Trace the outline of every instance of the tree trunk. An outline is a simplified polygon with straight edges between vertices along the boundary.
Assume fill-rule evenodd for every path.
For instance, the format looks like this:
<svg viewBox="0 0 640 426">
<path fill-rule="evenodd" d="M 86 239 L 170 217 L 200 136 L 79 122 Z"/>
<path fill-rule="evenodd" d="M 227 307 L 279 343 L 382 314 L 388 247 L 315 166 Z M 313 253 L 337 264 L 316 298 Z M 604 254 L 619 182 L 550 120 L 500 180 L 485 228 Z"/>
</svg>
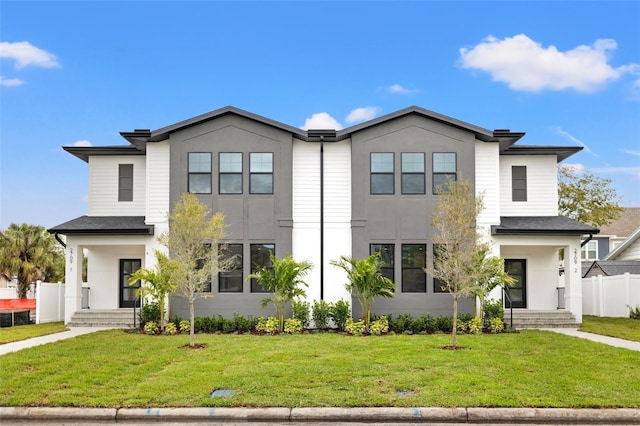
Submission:
<svg viewBox="0 0 640 426">
<path fill-rule="evenodd" d="M 455 347 L 457 346 L 457 340 L 456 342 L 457 332 L 457 323 L 458 301 L 458 297 L 454 295 L 453 298 L 453 311 L 452 332 L 452 346 Z"/>
<path fill-rule="evenodd" d="M 195 346 L 194 325 L 195 320 L 194 309 L 194 298 L 190 296 L 189 300 L 190 314 L 190 346 L 193 347 Z"/>
</svg>

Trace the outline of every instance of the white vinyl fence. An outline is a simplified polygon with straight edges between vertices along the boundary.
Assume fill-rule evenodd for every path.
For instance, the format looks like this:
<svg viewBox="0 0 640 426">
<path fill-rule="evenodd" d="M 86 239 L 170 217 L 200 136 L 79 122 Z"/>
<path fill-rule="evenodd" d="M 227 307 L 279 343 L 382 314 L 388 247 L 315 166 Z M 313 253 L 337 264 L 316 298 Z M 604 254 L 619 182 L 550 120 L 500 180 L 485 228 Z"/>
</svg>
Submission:
<svg viewBox="0 0 640 426">
<path fill-rule="evenodd" d="M 625 273 L 624 275 L 606 276 L 601 275 L 582 279 L 583 293 L 583 314 L 604 317 L 628 317 L 630 308 L 634 308 L 640 305 L 640 275 Z"/>
<path fill-rule="evenodd" d="M 51 322 L 63 321 L 65 317 L 65 285 L 62 283 L 47 283 L 37 282 L 36 301 L 36 324 Z"/>
</svg>

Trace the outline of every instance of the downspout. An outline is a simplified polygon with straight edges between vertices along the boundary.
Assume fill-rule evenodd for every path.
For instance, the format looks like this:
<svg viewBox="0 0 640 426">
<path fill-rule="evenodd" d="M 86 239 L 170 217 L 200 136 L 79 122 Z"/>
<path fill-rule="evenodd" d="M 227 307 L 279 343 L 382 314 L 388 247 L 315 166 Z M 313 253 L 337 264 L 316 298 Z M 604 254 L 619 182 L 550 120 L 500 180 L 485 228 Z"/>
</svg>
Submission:
<svg viewBox="0 0 640 426">
<path fill-rule="evenodd" d="M 580 247 L 582 248 L 583 247 L 590 241 L 593 239 L 593 234 L 589 234 L 588 238 L 586 240 L 582 242 Z"/>
<path fill-rule="evenodd" d="M 324 300 L 324 151 L 323 146 L 324 140 L 324 136 L 320 136 L 320 300 Z"/>
<path fill-rule="evenodd" d="M 59 233 L 54 233 L 54 236 L 57 242 L 58 241 L 66 250 L 66 245 L 64 241 L 59 237 Z"/>
</svg>

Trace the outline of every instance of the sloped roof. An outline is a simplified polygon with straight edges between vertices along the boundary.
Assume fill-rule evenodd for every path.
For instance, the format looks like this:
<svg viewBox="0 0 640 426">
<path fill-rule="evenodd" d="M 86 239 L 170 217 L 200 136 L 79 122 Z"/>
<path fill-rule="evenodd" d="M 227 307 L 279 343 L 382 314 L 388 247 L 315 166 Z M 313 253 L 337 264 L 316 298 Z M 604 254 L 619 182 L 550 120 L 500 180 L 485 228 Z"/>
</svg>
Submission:
<svg viewBox="0 0 640 426">
<path fill-rule="evenodd" d="M 615 221 L 608 225 L 601 227 L 601 235 L 616 236 L 625 238 L 631 235 L 640 225 L 640 207 L 631 207 L 629 208 L 625 208 L 620 214 L 619 218 Z"/>
<path fill-rule="evenodd" d="M 533 234 L 544 235 L 574 235 L 597 234 L 599 230 L 593 227 L 563 216 L 521 216 L 517 217 L 500 217 L 500 225 L 491 225 L 491 231 L 493 235 L 529 235 Z"/>
<path fill-rule="evenodd" d="M 589 276 L 589 272 L 602 271 L 602 275 L 607 276 L 622 275 L 625 273 L 636 274 L 640 274 L 640 261 L 608 261 L 596 260 L 583 275 L 583 277 Z"/>
<path fill-rule="evenodd" d="M 640 227 L 639 227 L 618 246 L 613 250 L 606 255 L 603 260 L 614 260 L 630 246 L 637 240 L 640 238 Z"/>
<path fill-rule="evenodd" d="M 154 226 L 145 224 L 145 220 L 144 216 L 89 216 L 85 215 L 48 229 L 49 233 L 68 235 L 153 235 L 154 231 Z"/>
</svg>

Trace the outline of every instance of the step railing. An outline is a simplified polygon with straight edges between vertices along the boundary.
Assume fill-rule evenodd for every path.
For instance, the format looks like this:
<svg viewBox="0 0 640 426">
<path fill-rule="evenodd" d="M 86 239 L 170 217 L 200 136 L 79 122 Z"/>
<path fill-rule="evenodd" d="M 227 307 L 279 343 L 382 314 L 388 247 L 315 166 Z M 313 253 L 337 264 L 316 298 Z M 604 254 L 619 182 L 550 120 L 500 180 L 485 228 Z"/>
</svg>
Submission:
<svg viewBox="0 0 640 426">
<path fill-rule="evenodd" d="M 509 296 L 508 291 L 505 287 L 502 287 L 503 298 L 506 298 L 509 303 L 510 315 L 510 328 L 513 329 L 513 304 Z"/>
</svg>

